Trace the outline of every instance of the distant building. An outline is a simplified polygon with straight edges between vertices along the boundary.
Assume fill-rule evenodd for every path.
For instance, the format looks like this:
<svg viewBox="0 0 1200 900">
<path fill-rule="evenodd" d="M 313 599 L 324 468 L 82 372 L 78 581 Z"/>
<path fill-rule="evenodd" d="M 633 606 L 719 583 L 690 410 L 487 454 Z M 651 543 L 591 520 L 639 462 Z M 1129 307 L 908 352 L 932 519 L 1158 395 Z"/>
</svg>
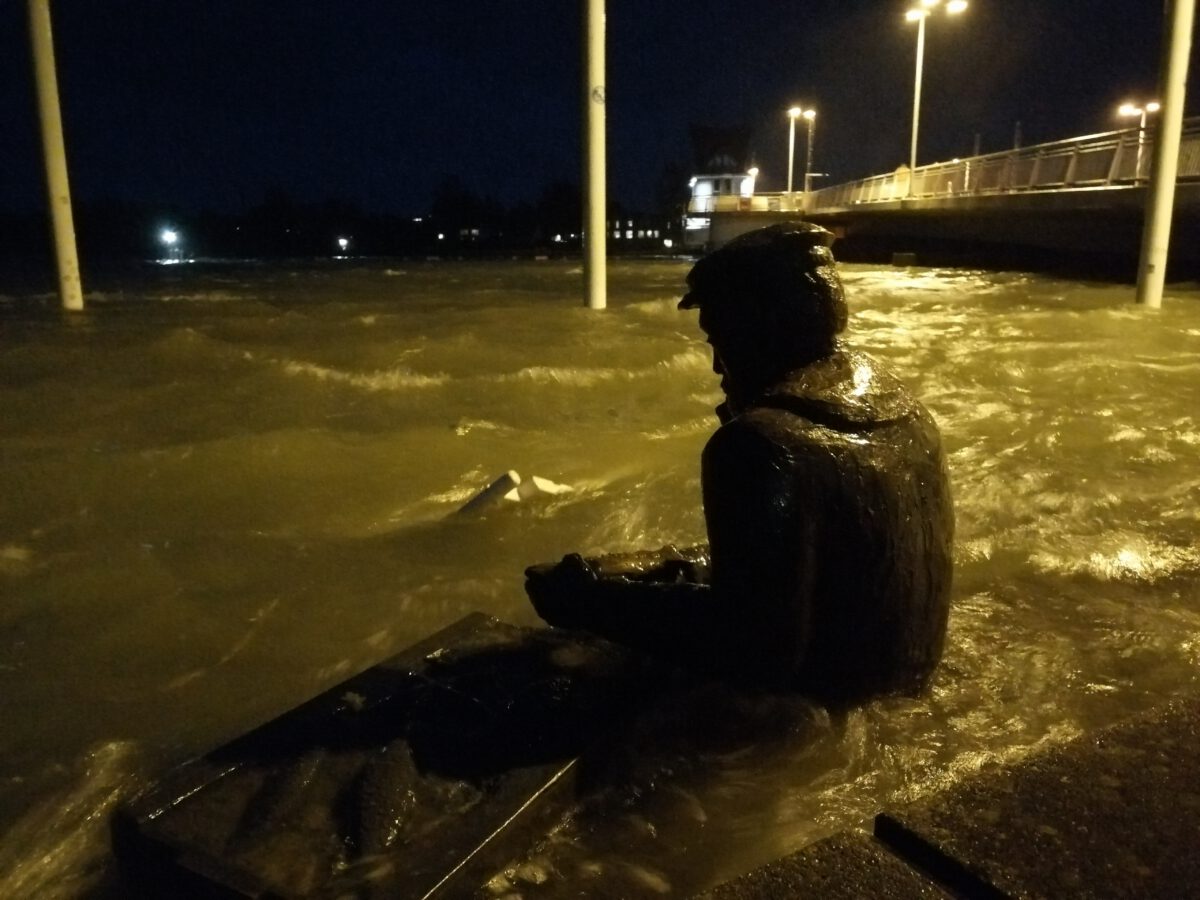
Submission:
<svg viewBox="0 0 1200 900">
<path fill-rule="evenodd" d="M 615 252 L 660 252 L 671 249 L 675 245 L 668 222 L 663 221 L 660 217 L 646 217 L 635 215 L 607 221 L 609 247 Z"/>
<path fill-rule="evenodd" d="M 695 174 L 689 181 L 691 194 L 683 220 L 683 246 L 689 250 L 701 250 L 709 243 L 711 228 L 711 212 L 750 209 L 758 170 L 749 164 L 750 130 L 743 126 L 714 126 L 693 124 L 690 128 L 696 171 L 706 174 Z"/>
<path fill-rule="evenodd" d="M 716 212 L 750 212 L 754 207 L 755 184 L 758 172 L 757 168 L 752 168 L 747 172 L 696 175 L 690 181 L 691 195 L 683 221 L 683 243 L 686 250 L 701 250 L 708 246 L 711 240 L 712 214 Z"/>
</svg>

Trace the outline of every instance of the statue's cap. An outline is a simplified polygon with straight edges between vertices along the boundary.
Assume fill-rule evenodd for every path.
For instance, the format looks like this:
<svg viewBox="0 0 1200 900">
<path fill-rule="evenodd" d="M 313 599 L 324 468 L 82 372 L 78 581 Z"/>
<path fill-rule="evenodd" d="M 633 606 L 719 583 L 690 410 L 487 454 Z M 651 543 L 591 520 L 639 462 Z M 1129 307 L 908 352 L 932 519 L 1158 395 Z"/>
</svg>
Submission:
<svg viewBox="0 0 1200 900">
<path fill-rule="evenodd" d="M 828 340 L 846 328 L 848 313 L 842 285 L 830 247 L 835 235 L 820 226 L 808 222 L 781 223 L 743 234 L 696 262 L 686 280 L 690 289 L 678 305 L 683 309 L 701 307 L 701 326 L 705 331 L 773 327 L 784 321 L 800 326 L 809 339 Z"/>
<path fill-rule="evenodd" d="M 763 294 L 782 300 L 789 293 L 811 291 L 811 275 L 819 266 L 833 266 L 833 258 L 829 248 L 835 239 L 833 233 L 818 225 L 806 222 L 791 222 L 769 226 L 740 235 L 698 261 L 687 277 L 689 291 L 678 304 L 681 309 L 697 308 L 713 301 L 731 299 L 730 295 Z"/>
</svg>

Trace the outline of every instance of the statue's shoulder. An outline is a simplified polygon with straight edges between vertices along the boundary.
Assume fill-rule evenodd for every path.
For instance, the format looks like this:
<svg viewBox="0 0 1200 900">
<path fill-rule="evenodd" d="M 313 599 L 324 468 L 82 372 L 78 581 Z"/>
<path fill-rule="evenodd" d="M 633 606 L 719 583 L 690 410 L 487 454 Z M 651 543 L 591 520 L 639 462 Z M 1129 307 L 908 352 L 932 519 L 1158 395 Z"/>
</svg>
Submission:
<svg viewBox="0 0 1200 900">
<path fill-rule="evenodd" d="M 850 350 L 840 350 L 791 373 L 762 397 L 758 407 L 788 412 L 829 428 L 854 431 L 875 428 L 927 415 L 921 404 L 897 377 L 884 366 L 866 354 Z"/>
</svg>

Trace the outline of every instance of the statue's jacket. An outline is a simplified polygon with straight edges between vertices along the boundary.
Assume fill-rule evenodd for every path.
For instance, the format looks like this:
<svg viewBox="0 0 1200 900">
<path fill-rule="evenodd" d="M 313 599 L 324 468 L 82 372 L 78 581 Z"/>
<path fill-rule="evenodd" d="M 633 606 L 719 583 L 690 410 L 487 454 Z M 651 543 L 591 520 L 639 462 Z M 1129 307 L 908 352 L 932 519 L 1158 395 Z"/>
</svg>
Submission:
<svg viewBox="0 0 1200 900">
<path fill-rule="evenodd" d="M 937 427 L 927 410 L 892 375 L 863 353 L 840 350 L 788 375 L 718 429 L 705 447 L 702 462 L 704 504 L 711 556 L 711 608 L 723 666 L 751 672 L 755 681 L 793 685 L 816 695 L 851 698 L 887 691 L 915 691 L 924 686 L 942 654 L 948 615 L 954 522 L 949 482 Z"/>
</svg>

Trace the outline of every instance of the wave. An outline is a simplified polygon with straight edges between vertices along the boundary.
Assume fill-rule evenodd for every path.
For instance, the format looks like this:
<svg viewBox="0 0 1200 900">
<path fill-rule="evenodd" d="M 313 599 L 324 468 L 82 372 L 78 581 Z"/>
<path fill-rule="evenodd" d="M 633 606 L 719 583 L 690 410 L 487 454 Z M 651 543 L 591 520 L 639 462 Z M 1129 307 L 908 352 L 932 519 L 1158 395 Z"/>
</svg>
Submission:
<svg viewBox="0 0 1200 900">
<path fill-rule="evenodd" d="M 450 381 L 449 376 L 441 373 L 433 375 L 422 375 L 405 368 L 362 373 L 349 372 L 312 363 L 291 360 L 282 362 L 284 372 L 289 375 L 310 377 L 323 381 L 345 384 L 371 392 L 385 392 L 442 386 Z"/>
<path fill-rule="evenodd" d="M 454 430 L 456 435 L 464 436 L 473 431 L 489 432 L 499 434 L 509 434 L 514 431 L 511 427 L 487 420 L 478 420 L 463 418 L 456 424 Z"/>
<path fill-rule="evenodd" d="M 684 422 L 681 422 L 668 427 L 641 433 L 649 441 L 659 441 L 682 437 L 688 437 L 698 434 L 707 434 L 713 432 L 718 424 L 715 417 L 710 414 Z"/>
<path fill-rule="evenodd" d="M 707 351 L 697 346 L 672 355 L 656 364 L 656 368 L 672 371 L 690 371 L 696 369 L 711 373 L 712 368 L 712 359 Z"/>
<path fill-rule="evenodd" d="M 644 315 L 663 318 L 667 317 L 678 318 L 686 313 L 678 309 L 678 304 L 682 291 L 678 293 L 662 298 L 631 303 L 623 307 L 629 311 Z"/>
<path fill-rule="evenodd" d="M 588 387 L 596 384 L 618 380 L 626 380 L 632 377 L 632 373 L 627 370 L 613 368 L 583 369 L 568 367 L 534 366 L 521 369 L 513 373 L 503 374 L 498 377 L 498 381 L 505 382 L 547 384 L 562 384 L 581 387 Z"/>
<path fill-rule="evenodd" d="M 33 567 L 33 551 L 28 547 L 16 544 L 0 545 L 0 575 L 4 575 L 16 577 L 23 576 L 29 573 Z"/>
<path fill-rule="evenodd" d="M 553 366 L 534 366 L 523 368 L 515 372 L 499 375 L 497 380 L 504 383 L 560 384 L 578 387 L 586 387 L 617 381 L 632 381 L 666 371 L 671 372 L 710 371 L 711 363 L 705 352 L 696 347 L 674 354 L 647 367 L 637 368 L 584 368 Z"/>
<path fill-rule="evenodd" d="M 198 348 L 210 349 L 219 345 L 225 349 L 230 349 L 228 345 L 196 327 L 190 326 L 179 326 L 171 329 L 153 339 L 149 346 L 152 352 L 160 352 L 172 353 L 182 351 L 193 351 Z"/>
<path fill-rule="evenodd" d="M 246 300 L 246 295 L 227 290 L 207 290 L 201 292 L 160 295 L 157 299 L 162 302 L 167 303 L 191 302 L 210 303 L 225 303 Z"/>
<path fill-rule="evenodd" d="M 1078 547 L 1063 548 L 1061 552 L 1042 550 L 1031 554 L 1029 563 L 1042 572 L 1091 577 L 1099 581 L 1133 583 L 1153 583 L 1179 575 L 1200 570 L 1200 548 L 1176 546 L 1131 535 L 1122 536 L 1118 534 L 1108 541 L 1109 546 L 1087 552 L 1086 548 Z"/>
</svg>

